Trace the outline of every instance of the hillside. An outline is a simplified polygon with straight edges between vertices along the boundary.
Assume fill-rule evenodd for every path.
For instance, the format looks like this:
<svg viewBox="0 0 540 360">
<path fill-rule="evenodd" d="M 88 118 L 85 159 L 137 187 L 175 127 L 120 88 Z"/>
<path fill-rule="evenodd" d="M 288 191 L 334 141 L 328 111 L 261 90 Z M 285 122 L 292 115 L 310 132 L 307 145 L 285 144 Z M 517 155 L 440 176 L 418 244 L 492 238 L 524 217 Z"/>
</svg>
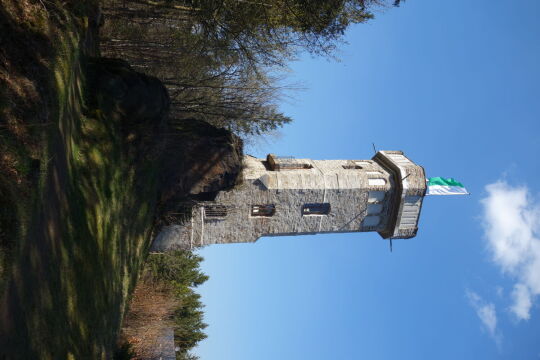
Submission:
<svg viewBox="0 0 540 360">
<path fill-rule="evenodd" d="M 174 153 L 181 164 L 185 148 L 176 137 L 186 132 L 168 127 L 169 95 L 158 79 L 135 72 L 125 61 L 101 58 L 98 49 L 98 27 L 101 17 L 97 2 L 25 1 L 1 0 L 0 5 L 0 32 L 10 35 L 0 37 L 0 267 L 2 299 L 0 309 L 0 358 L 40 358 L 45 359 L 110 358 L 114 349 L 127 300 L 135 284 L 149 246 L 155 220 L 161 216 L 155 210 L 167 211 L 169 205 L 163 204 L 162 194 L 179 199 L 184 195 L 164 187 L 183 188 L 177 181 L 199 182 L 184 178 L 176 171 L 167 171 L 168 183 L 164 182 L 164 153 Z M 216 157 L 211 146 L 205 152 Z M 206 161 L 204 150 L 198 161 Z M 226 149 L 235 149 L 225 141 Z"/>
</svg>

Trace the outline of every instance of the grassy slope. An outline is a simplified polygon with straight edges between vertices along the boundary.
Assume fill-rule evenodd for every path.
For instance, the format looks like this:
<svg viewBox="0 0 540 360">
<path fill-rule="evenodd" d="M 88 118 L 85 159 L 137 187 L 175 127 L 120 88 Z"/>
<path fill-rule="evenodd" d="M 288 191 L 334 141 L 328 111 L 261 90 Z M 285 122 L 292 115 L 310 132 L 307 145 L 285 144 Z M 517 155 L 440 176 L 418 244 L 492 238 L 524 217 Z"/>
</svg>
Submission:
<svg viewBox="0 0 540 360">
<path fill-rule="evenodd" d="M 63 27 L 58 31 L 48 31 L 54 54 L 48 65 L 48 79 L 53 91 L 49 96 L 49 125 L 43 135 L 39 187 L 32 188 L 27 207 L 28 221 L 21 223 L 17 239 L 18 250 L 13 259 L 12 277 L 8 284 L 2 307 L 0 351 L 22 358 L 66 359 L 75 358 L 109 358 L 114 344 L 129 292 L 133 285 L 145 254 L 156 194 L 156 162 L 149 159 L 135 163 L 134 154 L 127 149 L 118 123 L 113 119 L 105 119 L 99 109 L 84 109 L 85 87 L 80 34 L 84 32 L 84 19 L 80 23 L 59 7 L 55 10 L 50 9 L 48 17 L 55 16 Z"/>
</svg>

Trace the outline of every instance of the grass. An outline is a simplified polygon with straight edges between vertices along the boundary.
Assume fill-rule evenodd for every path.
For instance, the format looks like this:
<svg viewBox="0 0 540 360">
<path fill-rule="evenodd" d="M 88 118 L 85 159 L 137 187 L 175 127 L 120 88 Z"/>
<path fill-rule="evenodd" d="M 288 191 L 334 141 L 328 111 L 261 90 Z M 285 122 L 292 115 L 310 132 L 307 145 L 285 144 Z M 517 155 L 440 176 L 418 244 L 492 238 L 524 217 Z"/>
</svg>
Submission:
<svg viewBox="0 0 540 360">
<path fill-rule="evenodd" d="M 38 179 L 24 188 L 31 194 L 21 198 L 21 220 L 17 224 L 7 215 L 0 219 L 2 227 L 16 242 L 16 249 L 8 254 L 0 255 L 10 259 L 4 267 L 10 281 L 4 281 L 5 291 L 0 321 L 0 356 L 34 359 L 104 359 L 111 358 L 129 292 L 133 288 L 147 250 L 156 199 L 158 162 L 130 146 L 125 140 L 120 119 L 107 117 L 100 109 L 86 108 L 85 64 L 80 35 L 85 29 L 81 30 L 80 23 L 55 3 L 57 8 L 47 14 L 49 20 L 56 19 L 60 29 L 49 33 L 53 56 L 44 60 L 46 73 L 38 78 L 27 77 L 46 88 L 45 101 L 51 126 L 40 128 Z M 3 136 L 5 144 L 13 144 L 12 153 L 30 164 L 32 158 L 23 142 L 14 140 L 11 133 Z M 22 188 L 4 186 L 14 194 L 11 204 L 15 204 Z M 31 114 L 21 114 L 21 122 L 31 122 Z M 19 176 L 28 179 L 27 173 Z"/>
</svg>

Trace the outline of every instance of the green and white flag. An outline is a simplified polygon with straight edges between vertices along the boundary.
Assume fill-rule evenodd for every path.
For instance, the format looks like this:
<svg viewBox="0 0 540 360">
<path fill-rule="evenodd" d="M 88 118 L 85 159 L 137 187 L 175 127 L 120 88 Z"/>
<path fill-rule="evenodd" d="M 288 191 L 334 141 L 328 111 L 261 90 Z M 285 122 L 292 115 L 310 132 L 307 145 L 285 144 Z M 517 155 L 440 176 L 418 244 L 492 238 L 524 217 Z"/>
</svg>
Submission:
<svg viewBox="0 0 540 360">
<path fill-rule="evenodd" d="M 428 179 L 427 180 L 427 191 L 426 195 L 469 195 L 469 194 L 463 185 L 459 182 L 452 178 L 433 177 Z"/>
</svg>

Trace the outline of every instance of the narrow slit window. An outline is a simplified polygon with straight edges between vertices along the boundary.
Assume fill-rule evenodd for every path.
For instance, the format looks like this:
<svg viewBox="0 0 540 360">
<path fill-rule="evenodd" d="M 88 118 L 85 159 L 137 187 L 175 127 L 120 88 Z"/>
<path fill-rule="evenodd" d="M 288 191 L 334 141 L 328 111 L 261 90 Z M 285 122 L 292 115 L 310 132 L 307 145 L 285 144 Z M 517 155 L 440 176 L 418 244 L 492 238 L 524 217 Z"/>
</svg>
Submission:
<svg viewBox="0 0 540 360">
<path fill-rule="evenodd" d="M 381 213 L 382 209 L 383 209 L 383 205 L 379 203 L 375 204 L 368 204 L 367 209 L 367 214 L 370 215 L 375 215 Z"/>
<path fill-rule="evenodd" d="M 252 205 L 251 210 L 251 216 L 260 217 L 270 217 L 274 215 L 275 213 L 275 205 L 273 204 L 268 204 L 264 205 Z"/>
<path fill-rule="evenodd" d="M 364 218 L 363 222 L 363 226 L 366 227 L 372 227 L 377 226 L 380 222 L 381 219 L 380 216 L 375 216 L 371 215 L 373 216 L 368 216 Z"/>
<path fill-rule="evenodd" d="M 302 215 L 325 215 L 329 214 L 330 210 L 330 204 L 328 203 L 310 203 L 312 204 L 307 204 L 303 205 L 302 210 Z"/>
<path fill-rule="evenodd" d="M 226 206 L 222 205 L 205 205 L 204 207 L 204 211 L 205 217 L 226 217 L 227 215 L 227 210 Z"/>
<path fill-rule="evenodd" d="M 362 169 L 362 166 L 355 164 L 346 164 L 348 165 L 343 165 L 343 168 L 346 169 Z"/>
</svg>

